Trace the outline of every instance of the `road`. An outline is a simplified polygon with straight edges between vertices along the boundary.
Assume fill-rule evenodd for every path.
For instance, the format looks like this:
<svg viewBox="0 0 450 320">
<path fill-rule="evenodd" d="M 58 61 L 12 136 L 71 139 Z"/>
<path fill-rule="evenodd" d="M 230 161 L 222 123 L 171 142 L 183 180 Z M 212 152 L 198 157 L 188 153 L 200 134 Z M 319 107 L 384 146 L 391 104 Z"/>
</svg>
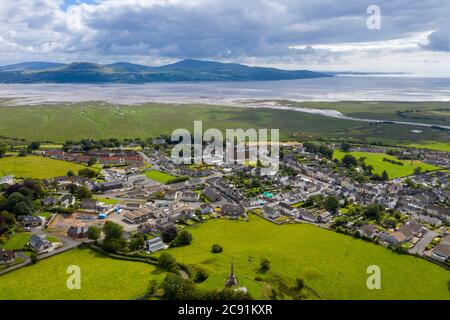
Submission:
<svg viewBox="0 0 450 320">
<path fill-rule="evenodd" d="M 432 231 L 428 231 L 416 244 L 414 247 L 409 250 L 409 253 L 413 254 L 417 254 L 422 255 L 425 250 L 427 245 L 438 235 L 436 232 Z"/>
</svg>

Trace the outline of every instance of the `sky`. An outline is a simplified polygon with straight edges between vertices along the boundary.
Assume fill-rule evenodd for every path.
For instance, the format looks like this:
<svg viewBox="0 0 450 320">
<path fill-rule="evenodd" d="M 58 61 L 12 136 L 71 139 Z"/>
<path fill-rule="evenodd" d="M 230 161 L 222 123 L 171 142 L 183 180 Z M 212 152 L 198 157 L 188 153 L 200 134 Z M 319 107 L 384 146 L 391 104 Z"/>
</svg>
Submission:
<svg viewBox="0 0 450 320">
<path fill-rule="evenodd" d="M 184 59 L 196 59 L 293 69 L 307 69 L 321 71 L 405 72 L 421 76 L 450 77 L 450 11 L 450 0 L 348 0 L 344 1 L 328 0 L 96 0 L 0 0 L 0 65 L 29 61 L 43 61 L 62 62 L 87 61 L 101 63 L 124 61 L 155 66 Z M 376 6 L 377 10 L 367 10 Z"/>
</svg>

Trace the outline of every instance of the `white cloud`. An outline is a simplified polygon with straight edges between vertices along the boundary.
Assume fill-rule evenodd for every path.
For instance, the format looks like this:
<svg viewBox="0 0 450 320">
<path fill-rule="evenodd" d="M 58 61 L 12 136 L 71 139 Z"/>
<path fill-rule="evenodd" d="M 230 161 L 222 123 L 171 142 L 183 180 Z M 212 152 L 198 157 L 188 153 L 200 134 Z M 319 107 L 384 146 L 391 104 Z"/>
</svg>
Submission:
<svg viewBox="0 0 450 320">
<path fill-rule="evenodd" d="M 64 61 L 85 60 L 103 62 L 123 60 L 154 65 L 164 62 L 187 58 L 210 59 L 297 68 L 361 70 L 375 66 L 378 71 L 395 68 L 399 71 L 421 72 L 429 68 L 443 74 L 449 71 L 445 62 L 450 56 L 450 39 L 447 31 L 450 3 L 445 0 L 430 0 L 416 3 L 406 0 L 379 0 L 377 4 L 381 7 L 383 25 L 380 31 L 371 31 L 366 28 L 366 9 L 373 1 L 361 0 L 339 2 L 328 0 L 255 0 L 251 1 L 233 0 L 82 0 L 67 2 L 60 0 L 20 0 L 14 1 L 0 0 L 0 60 L 1 64 L 30 60 L 43 60 Z M 433 67 L 441 62 L 444 66 L 440 68 Z"/>
</svg>

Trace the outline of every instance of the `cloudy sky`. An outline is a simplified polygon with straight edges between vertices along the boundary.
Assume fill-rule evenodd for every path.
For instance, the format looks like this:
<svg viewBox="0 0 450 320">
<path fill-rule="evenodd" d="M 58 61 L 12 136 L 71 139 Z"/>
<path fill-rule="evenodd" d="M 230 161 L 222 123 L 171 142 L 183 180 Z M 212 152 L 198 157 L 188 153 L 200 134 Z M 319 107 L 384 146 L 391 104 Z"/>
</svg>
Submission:
<svg viewBox="0 0 450 320">
<path fill-rule="evenodd" d="M 89 61 L 103 63 L 125 61 L 153 65 L 158 65 L 188 58 L 269 66 L 291 69 L 305 69 L 335 71 L 367 71 L 408 72 L 426 76 L 450 76 L 450 0 L 349 0 L 345 1 L 327 0 L 14 0 L 0 0 L 0 65 L 26 61 L 55 61 L 60 62 Z M 381 28 L 370 30 L 367 26 L 369 5 L 377 5 L 381 11 Z"/>
</svg>

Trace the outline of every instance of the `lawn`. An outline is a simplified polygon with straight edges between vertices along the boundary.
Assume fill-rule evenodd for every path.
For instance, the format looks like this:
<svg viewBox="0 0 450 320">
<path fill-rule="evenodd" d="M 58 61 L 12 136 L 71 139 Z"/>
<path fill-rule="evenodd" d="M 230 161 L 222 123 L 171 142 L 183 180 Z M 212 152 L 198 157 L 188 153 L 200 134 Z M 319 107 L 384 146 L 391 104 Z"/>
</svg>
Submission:
<svg viewBox="0 0 450 320">
<path fill-rule="evenodd" d="M 159 183 L 166 184 L 171 180 L 177 177 L 174 176 L 163 172 L 162 172 L 155 170 L 151 170 L 144 173 L 150 179 L 159 182 Z"/>
<path fill-rule="evenodd" d="M 3 250 L 4 249 L 11 250 L 16 250 L 21 249 L 25 247 L 32 234 L 27 232 L 20 232 L 22 233 L 17 233 L 12 236 L 12 237 L 8 239 L 6 243 L 2 245 Z"/>
<path fill-rule="evenodd" d="M 26 178 L 36 178 L 43 179 L 66 175 L 68 171 L 72 171 L 76 173 L 81 169 L 85 168 L 85 166 L 69 162 L 47 158 L 39 156 L 28 156 L 24 157 L 8 157 L 0 159 L 0 176 L 9 175 L 14 175 L 15 177 Z"/>
<path fill-rule="evenodd" d="M 443 151 L 450 152 L 450 143 L 435 142 L 431 141 L 430 142 L 426 142 L 421 144 L 410 144 L 406 146 L 411 147 L 417 148 L 434 150 L 439 151 Z"/>
<path fill-rule="evenodd" d="M 240 284 L 247 287 L 254 298 L 266 298 L 264 285 L 255 280 L 255 276 L 267 277 L 258 272 L 260 260 L 266 257 L 271 263 L 269 274 L 281 276 L 288 285 L 293 285 L 297 277 L 302 277 L 307 285 L 320 294 L 322 299 L 450 299 L 450 293 L 447 288 L 447 282 L 450 278 L 450 273 L 444 269 L 422 259 L 413 256 L 396 254 L 383 247 L 307 224 L 298 225 L 294 224 L 276 225 L 256 216 L 250 216 L 250 222 L 223 220 L 212 220 L 188 229 L 194 237 L 191 246 L 171 249 L 168 251 L 175 256 L 179 262 L 196 265 L 203 268 L 209 272 L 209 278 L 199 286 L 210 289 L 223 288 L 225 277 L 229 274 L 230 262 L 234 261 L 236 274 Z M 369 265 L 378 265 L 381 269 L 381 290 L 368 290 L 366 286 L 367 275 L 366 270 Z M 223 252 L 219 254 L 210 253 L 211 247 L 215 242 L 223 247 Z"/>
<path fill-rule="evenodd" d="M 115 205 L 120 203 L 120 201 L 116 199 L 105 198 L 97 196 L 94 196 L 94 198 L 101 202 L 102 202 L 108 205 Z"/>
<path fill-rule="evenodd" d="M 144 294 L 151 278 L 163 279 L 164 274 L 158 272 L 153 265 L 142 263 L 125 261 L 108 258 L 87 249 L 75 249 L 38 262 L 36 265 L 25 267 L 7 274 L 0 276 L 0 300 L 9 299 L 48 299 L 52 300 L 69 299 L 134 299 Z M 69 290 L 65 284 L 68 278 L 67 269 L 71 265 L 79 266 L 81 271 L 81 290 Z"/>
<path fill-rule="evenodd" d="M 393 156 L 381 153 L 353 152 L 348 152 L 353 156 L 358 159 L 361 157 L 365 157 L 365 163 L 374 167 L 373 173 L 381 174 L 385 169 L 390 179 L 392 179 L 412 175 L 417 167 L 419 167 L 424 171 L 434 171 L 442 168 L 436 166 L 427 164 L 420 161 L 400 160 Z M 333 157 L 340 160 L 343 158 L 346 153 L 335 149 Z M 403 166 L 384 161 L 383 162 L 383 158 L 402 162 L 404 164 Z"/>
</svg>

